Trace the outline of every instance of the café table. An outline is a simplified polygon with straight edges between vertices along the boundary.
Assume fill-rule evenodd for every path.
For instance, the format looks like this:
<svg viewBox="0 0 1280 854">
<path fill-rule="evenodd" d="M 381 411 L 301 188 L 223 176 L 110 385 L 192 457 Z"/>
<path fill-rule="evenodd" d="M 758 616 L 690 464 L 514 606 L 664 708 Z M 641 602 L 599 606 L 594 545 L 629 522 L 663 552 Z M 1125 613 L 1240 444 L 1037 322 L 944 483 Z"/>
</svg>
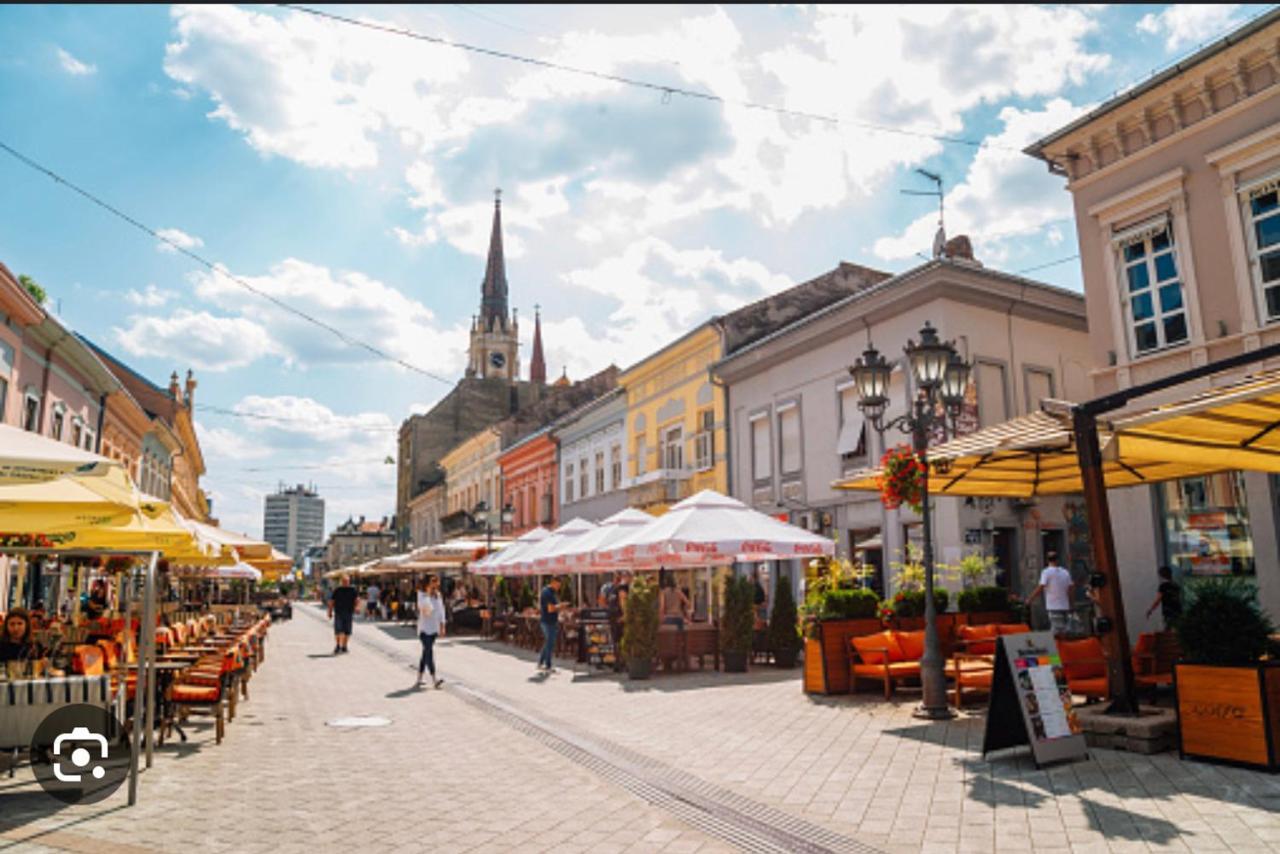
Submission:
<svg viewBox="0 0 1280 854">
<path fill-rule="evenodd" d="M 163 735 L 165 723 L 170 723 L 185 742 L 186 736 L 176 722 L 173 708 L 168 698 L 168 689 L 177 675 L 191 668 L 194 663 L 188 660 L 168 660 L 160 659 L 155 662 L 154 667 L 155 674 L 154 697 L 159 714 L 155 716 L 161 733 L 156 743 L 163 745 L 164 741 Z M 141 668 L 137 662 L 130 662 L 121 669 L 128 671 L 137 671 Z"/>
</svg>

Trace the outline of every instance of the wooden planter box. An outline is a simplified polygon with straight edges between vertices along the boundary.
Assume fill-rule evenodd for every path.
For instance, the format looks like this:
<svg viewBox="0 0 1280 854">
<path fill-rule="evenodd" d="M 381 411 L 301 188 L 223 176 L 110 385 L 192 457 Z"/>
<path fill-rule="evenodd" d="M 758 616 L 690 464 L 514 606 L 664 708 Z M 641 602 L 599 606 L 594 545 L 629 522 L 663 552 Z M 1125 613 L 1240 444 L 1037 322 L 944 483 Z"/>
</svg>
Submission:
<svg viewBox="0 0 1280 854">
<path fill-rule="evenodd" d="M 1272 772 L 1280 772 L 1280 663 L 1234 666 L 1200 665 L 1177 663 L 1174 681 L 1178 718 L 1179 750 L 1181 756 L 1242 765 Z"/>
<path fill-rule="evenodd" d="M 809 693 L 834 694 L 848 693 L 850 689 L 850 665 L 849 650 L 851 637 L 873 634 L 882 630 L 882 625 L 877 618 L 846 620 L 829 620 L 818 623 L 818 639 L 807 638 L 805 648 L 805 691 Z"/>
</svg>

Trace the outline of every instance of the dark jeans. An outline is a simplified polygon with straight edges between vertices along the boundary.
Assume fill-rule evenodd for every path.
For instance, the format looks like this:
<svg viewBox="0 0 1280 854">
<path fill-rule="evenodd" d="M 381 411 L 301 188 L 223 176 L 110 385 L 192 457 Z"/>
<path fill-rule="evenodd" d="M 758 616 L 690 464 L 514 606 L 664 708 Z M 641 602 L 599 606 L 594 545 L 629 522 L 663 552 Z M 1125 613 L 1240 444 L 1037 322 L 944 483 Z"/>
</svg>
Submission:
<svg viewBox="0 0 1280 854">
<path fill-rule="evenodd" d="M 551 668 L 553 665 L 552 657 L 555 646 L 556 638 L 558 630 L 558 621 L 553 622 L 541 622 L 541 626 L 544 636 L 544 644 L 539 659 L 539 665 Z"/>
<path fill-rule="evenodd" d="M 419 675 L 420 677 L 424 670 L 429 671 L 433 679 L 436 677 L 436 671 L 434 659 L 434 645 L 437 638 L 436 634 L 419 633 L 419 638 L 423 647 L 419 668 Z"/>
</svg>

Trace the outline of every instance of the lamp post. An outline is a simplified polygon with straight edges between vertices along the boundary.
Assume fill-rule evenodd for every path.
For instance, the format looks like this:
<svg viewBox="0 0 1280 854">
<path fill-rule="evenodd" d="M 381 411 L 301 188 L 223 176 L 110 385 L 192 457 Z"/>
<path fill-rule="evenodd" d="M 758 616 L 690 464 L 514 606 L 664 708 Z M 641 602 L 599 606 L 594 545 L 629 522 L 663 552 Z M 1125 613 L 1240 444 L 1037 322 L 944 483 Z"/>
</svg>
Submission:
<svg viewBox="0 0 1280 854">
<path fill-rule="evenodd" d="M 492 552 L 492 541 L 495 530 L 492 525 L 492 519 L 489 513 L 489 509 L 486 501 L 482 499 L 476 505 L 473 512 L 473 518 L 479 518 L 483 514 L 486 536 L 486 552 Z M 505 526 L 510 524 L 514 517 L 514 508 L 508 504 L 500 510 L 498 534 L 505 530 Z"/>
<path fill-rule="evenodd" d="M 934 601 L 935 573 L 931 510 L 928 483 L 929 474 L 928 445 L 930 436 L 940 427 L 944 437 L 955 430 L 955 419 L 963 403 L 971 367 L 957 353 L 954 343 L 941 341 L 932 325 L 927 322 L 920 332 L 919 342 L 908 339 L 904 352 L 919 391 L 908 412 L 886 422 L 884 416 L 889 400 L 889 387 L 893 366 L 871 344 L 850 370 L 859 399 L 859 406 L 880 435 L 895 428 L 911 436 L 913 450 L 923 465 L 921 480 L 925 581 L 925 651 L 920 663 L 923 698 L 915 716 L 933 720 L 948 719 L 955 716 L 946 699 L 945 666 L 937 629 L 937 615 Z"/>
</svg>

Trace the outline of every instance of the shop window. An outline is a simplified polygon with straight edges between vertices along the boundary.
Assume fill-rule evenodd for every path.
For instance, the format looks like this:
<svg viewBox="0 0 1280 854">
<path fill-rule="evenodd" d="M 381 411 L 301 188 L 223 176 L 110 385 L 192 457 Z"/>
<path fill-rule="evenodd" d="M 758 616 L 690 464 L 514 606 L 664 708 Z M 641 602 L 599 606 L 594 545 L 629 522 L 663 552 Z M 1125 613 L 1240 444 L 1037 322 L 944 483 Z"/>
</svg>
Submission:
<svg viewBox="0 0 1280 854">
<path fill-rule="evenodd" d="M 1243 475 L 1235 471 L 1162 483 L 1158 487 L 1167 562 L 1178 575 L 1255 575 L 1255 563 L 1248 508 Z"/>
<path fill-rule="evenodd" d="M 1260 289 L 1266 320 L 1280 319 L 1280 175 L 1276 175 L 1246 192 L 1245 207 L 1245 220 L 1247 224 L 1251 269 L 1255 284 Z"/>
<path fill-rule="evenodd" d="M 1130 332 L 1130 341 L 1135 356 L 1186 342 L 1190 338 L 1184 291 L 1171 229 L 1166 218 L 1162 217 L 1158 224 L 1142 226 L 1117 239 L 1121 266 L 1120 287 Z"/>
<path fill-rule="evenodd" d="M 753 480 L 757 483 L 770 481 L 772 477 L 771 435 L 770 424 L 767 414 L 761 414 L 750 422 L 752 449 L 752 472 Z"/>
<path fill-rule="evenodd" d="M 802 468 L 802 457 L 800 412 L 798 404 L 793 403 L 779 408 L 778 413 L 780 461 L 780 470 L 784 476 L 800 472 Z"/>
</svg>

